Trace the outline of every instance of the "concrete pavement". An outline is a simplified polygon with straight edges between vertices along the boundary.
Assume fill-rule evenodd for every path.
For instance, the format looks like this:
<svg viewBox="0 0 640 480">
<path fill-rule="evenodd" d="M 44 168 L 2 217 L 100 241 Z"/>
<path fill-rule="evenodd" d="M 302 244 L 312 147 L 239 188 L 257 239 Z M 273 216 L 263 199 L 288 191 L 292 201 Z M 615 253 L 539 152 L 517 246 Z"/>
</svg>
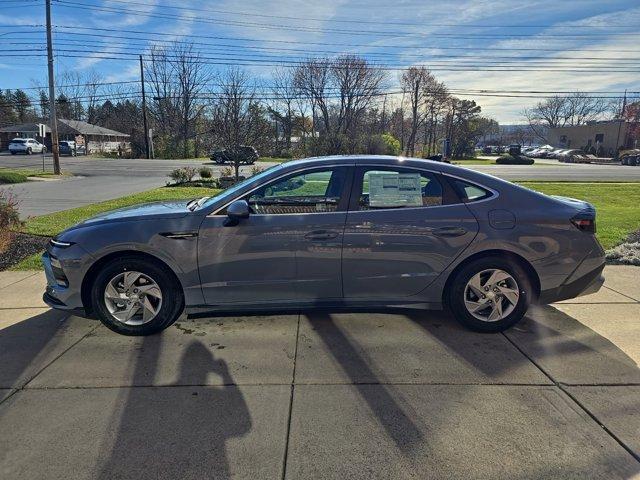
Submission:
<svg viewBox="0 0 640 480">
<path fill-rule="evenodd" d="M 81 157 L 61 157 L 63 169 L 77 176 L 53 182 L 29 182 L 9 187 L 14 190 L 20 201 L 19 209 L 22 217 L 50 213 L 115 198 L 165 185 L 170 171 L 178 167 L 207 165 L 213 169 L 215 176 L 219 176 L 223 167 L 201 160 L 96 159 L 92 157 L 88 158 Z M 620 181 L 640 181 L 640 168 L 613 165 L 561 164 L 553 160 L 546 160 L 544 166 L 474 165 L 467 167 L 509 180 Z M 26 156 L 0 155 L 0 168 L 42 168 L 42 157 L 38 155 Z M 52 171 L 51 158 L 46 158 L 46 169 Z M 261 161 L 258 165 L 262 168 L 266 168 L 274 164 Z M 251 167 L 242 167 L 242 172 L 247 173 Z"/>
<path fill-rule="evenodd" d="M 531 310 L 525 320 L 504 334 L 484 335 L 466 331 L 443 313 L 398 310 L 374 313 L 303 312 L 299 314 L 182 319 L 160 335 L 141 338 L 118 336 L 94 321 L 50 311 L 39 299 L 45 282 L 41 272 L 0 272 L 0 477 L 37 479 L 190 478 L 304 479 L 515 478 L 640 478 L 640 267 L 607 266 L 605 287 L 597 294 Z"/>
</svg>

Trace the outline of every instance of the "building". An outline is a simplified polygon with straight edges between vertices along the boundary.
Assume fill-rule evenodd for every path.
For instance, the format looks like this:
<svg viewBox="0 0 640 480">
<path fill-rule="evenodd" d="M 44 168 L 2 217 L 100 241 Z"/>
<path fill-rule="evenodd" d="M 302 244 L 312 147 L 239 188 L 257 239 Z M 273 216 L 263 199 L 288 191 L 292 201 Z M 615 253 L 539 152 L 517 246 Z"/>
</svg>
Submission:
<svg viewBox="0 0 640 480">
<path fill-rule="evenodd" d="M 583 125 L 549 128 L 547 139 L 552 146 L 560 148 L 571 148 L 580 149 L 607 157 L 614 157 L 619 149 L 633 148 L 636 140 L 632 134 L 634 123 L 625 119 L 621 120 L 601 121 L 589 122 Z"/>
<path fill-rule="evenodd" d="M 85 122 L 75 120 L 57 119 L 59 140 L 75 141 L 79 150 L 88 153 L 127 153 L 131 151 L 129 135 Z M 48 125 L 45 126 L 46 133 L 44 139 L 38 135 L 39 127 L 37 123 L 27 123 L 0 128 L 0 150 L 6 150 L 11 139 L 19 137 L 26 138 L 34 138 L 43 143 L 51 150 L 51 131 Z"/>
</svg>

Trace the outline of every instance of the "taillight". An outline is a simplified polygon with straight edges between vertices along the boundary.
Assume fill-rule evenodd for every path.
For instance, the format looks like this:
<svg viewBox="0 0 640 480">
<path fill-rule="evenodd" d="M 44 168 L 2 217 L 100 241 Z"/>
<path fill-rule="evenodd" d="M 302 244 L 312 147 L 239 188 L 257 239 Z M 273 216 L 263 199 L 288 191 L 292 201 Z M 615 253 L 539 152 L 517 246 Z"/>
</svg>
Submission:
<svg viewBox="0 0 640 480">
<path fill-rule="evenodd" d="M 575 227 L 582 231 L 590 233 L 596 233 L 596 226 L 595 219 L 573 218 L 571 221 Z"/>
</svg>

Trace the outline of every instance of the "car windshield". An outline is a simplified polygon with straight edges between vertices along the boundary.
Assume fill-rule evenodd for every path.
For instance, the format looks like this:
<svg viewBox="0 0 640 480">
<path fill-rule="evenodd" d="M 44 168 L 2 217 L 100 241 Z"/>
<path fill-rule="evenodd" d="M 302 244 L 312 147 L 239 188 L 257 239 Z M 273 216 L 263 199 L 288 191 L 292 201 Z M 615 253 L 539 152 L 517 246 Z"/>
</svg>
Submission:
<svg viewBox="0 0 640 480">
<path fill-rule="evenodd" d="M 221 192 L 217 195 L 208 199 L 207 201 L 202 204 L 200 208 L 204 208 L 209 206 L 227 197 L 231 197 L 237 192 L 244 188 L 247 185 L 266 176 L 272 172 L 281 168 L 282 168 L 282 164 L 278 164 L 271 167 L 255 175 L 251 176 L 235 185 Z"/>
</svg>

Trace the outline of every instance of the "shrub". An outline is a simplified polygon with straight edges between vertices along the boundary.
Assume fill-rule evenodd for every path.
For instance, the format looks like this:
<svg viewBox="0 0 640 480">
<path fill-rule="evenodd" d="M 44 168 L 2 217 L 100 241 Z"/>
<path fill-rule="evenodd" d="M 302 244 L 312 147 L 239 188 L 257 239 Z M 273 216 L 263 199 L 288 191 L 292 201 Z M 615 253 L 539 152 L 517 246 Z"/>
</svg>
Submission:
<svg viewBox="0 0 640 480">
<path fill-rule="evenodd" d="M 253 165 L 250 170 L 250 176 L 253 176 L 258 174 L 264 170 L 260 167 L 256 165 Z"/>
<path fill-rule="evenodd" d="M 7 184 L 22 183 L 27 181 L 27 176 L 23 174 L 16 172 L 6 172 L 0 171 L 0 184 Z"/>
<path fill-rule="evenodd" d="M 12 230 L 18 227 L 23 223 L 20 220 L 17 208 L 18 206 L 18 202 L 15 196 L 11 192 L 0 190 L 0 252 L 4 252 L 12 240 L 13 234 Z"/>
<path fill-rule="evenodd" d="M 201 178 L 206 179 L 211 178 L 213 174 L 212 170 L 208 167 L 204 166 L 199 169 L 199 174 Z"/>
<path fill-rule="evenodd" d="M 191 182 L 197 173 L 197 169 L 193 167 L 184 167 L 175 169 L 169 173 L 169 177 L 177 184 Z"/>
<path fill-rule="evenodd" d="M 221 177 L 230 177 L 234 176 L 234 171 L 231 167 L 227 166 L 226 166 L 221 169 Z"/>
<path fill-rule="evenodd" d="M 523 155 L 518 155 L 504 154 L 496 159 L 496 164 L 507 165 L 530 165 L 534 164 L 534 159 Z"/>
</svg>

